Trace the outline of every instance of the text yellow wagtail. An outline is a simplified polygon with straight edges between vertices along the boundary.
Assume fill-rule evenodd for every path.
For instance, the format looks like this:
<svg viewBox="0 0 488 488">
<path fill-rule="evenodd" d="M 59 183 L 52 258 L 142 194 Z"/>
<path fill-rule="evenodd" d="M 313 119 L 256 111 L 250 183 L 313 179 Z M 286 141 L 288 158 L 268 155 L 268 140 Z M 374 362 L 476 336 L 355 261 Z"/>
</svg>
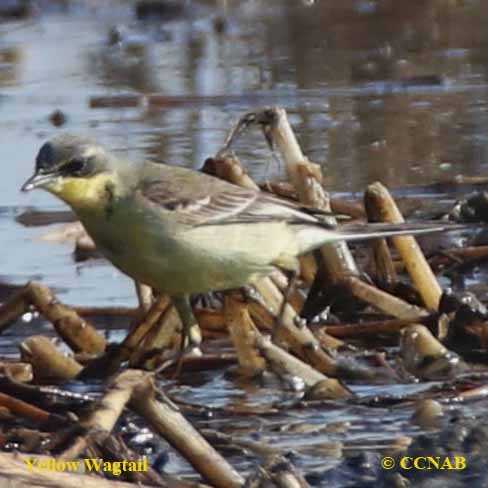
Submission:
<svg viewBox="0 0 488 488">
<path fill-rule="evenodd" d="M 323 219 L 323 212 L 275 197 L 268 193 L 242 188 L 217 178 L 192 170 L 151 161 L 131 162 L 115 156 L 94 141 L 76 136 L 61 135 L 44 144 L 37 155 L 35 173 L 22 187 L 23 192 L 42 187 L 70 205 L 99 249 L 115 266 L 135 280 L 149 285 L 159 292 L 170 295 L 181 316 L 185 333 L 193 346 L 201 342 L 189 303 L 189 294 L 229 289 L 250 285 L 277 268 L 295 272 L 298 268 L 298 257 L 324 244 L 342 240 L 350 241 L 442 230 L 443 226 L 415 224 L 376 224 L 346 225 L 333 229 Z"/>
</svg>

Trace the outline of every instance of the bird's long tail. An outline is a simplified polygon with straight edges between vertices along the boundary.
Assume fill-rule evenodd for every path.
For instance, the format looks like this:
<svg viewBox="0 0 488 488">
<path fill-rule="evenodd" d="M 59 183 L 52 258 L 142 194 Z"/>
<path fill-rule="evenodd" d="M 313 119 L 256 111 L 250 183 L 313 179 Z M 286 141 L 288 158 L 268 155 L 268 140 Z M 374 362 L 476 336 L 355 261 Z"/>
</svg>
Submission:
<svg viewBox="0 0 488 488">
<path fill-rule="evenodd" d="M 466 230 L 466 225 L 431 222 L 413 222 L 393 224 L 385 223 L 343 224 L 335 228 L 319 225 L 321 224 L 302 226 L 298 232 L 299 242 L 301 248 L 300 252 L 307 252 L 325 244 L 341 241 L 345 241 L 350 242 L 405 235 L 419 235 L 440 232 L 444 232 L 456 230 Z"/>
</svg>

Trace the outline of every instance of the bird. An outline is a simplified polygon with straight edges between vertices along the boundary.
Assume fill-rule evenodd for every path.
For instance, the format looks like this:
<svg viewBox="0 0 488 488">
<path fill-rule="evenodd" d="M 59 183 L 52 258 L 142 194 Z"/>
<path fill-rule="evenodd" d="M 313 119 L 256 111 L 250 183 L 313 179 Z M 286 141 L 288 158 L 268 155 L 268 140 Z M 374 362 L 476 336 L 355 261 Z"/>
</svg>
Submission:
<svg viewBox="0 0 488 488">
<path fill-rule="evenodd" d="M 34 173 L 22 186 L 22 192 L 39 188 L 46 190 L 70 206 L 103 255 L 117 268 L 135 280 L 150 286 L 158 292 L 170 296 L 182 320 L 184 337 L 190 347 L 198 347 L 201 337 L 190 303 L 190 295 L 250 286 L 277 269 L 295 274 L 299 266 L 298 257 L 325 244 L 341 241 L 353 241 L 445 230 L 446 225 L 420 224 L 347 224 L 334 227 L 325 219 L 322 210 L 280 198 L 264 191 L 243 188 L 202 172 L 149 159 L 131 161 L 117 156 L 92 139 L 76 135 L 61 134 L 44 143 L 37 154 Z"/>
</svg>

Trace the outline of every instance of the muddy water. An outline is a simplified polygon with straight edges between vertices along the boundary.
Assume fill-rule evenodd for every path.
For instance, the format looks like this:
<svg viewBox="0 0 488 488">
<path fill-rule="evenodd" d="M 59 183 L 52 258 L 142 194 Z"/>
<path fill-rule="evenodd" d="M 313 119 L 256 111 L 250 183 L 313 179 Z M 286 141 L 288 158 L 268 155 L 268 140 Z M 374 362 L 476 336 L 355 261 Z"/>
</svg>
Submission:
<svg viewBox="0 0 488 488">
<path fill-rule="evenodd" d="M 219 148 L 229 127 L 245 110 L 275 103 L 286 107 L 305 153 L 324 168 L 330 191 L 357 192 L 378 178 L 393 188 L 409 184 L 427 184 L 458 174 L 480 175 L 487 171 L 488 95 L 488 29 L 488 3 L 481 1 L 412 0 L 406 3 L 392 0 L 327 2 L 275 1 L 232 1 L 189 3 L 185 14 L 171 19 L 137 20 L 132 2 L 39 1 L 36 14 L 28 19 L 0 22 L 0 278 L 13 284 L 35 279 L 54 287 L 65 302 L 83 305 L 134 305 L 132 283 L 103 261 L 75 265 L 71 259 L 72 246 L 48 243 L 38 240 L 48 227 L 23 228 L 14 218 L 27 209 L 62 210 L 64 205 L 43 192 L 19 193 L 20 184 L 31 174 L 36 152 L 45 139 L 63 130 L 93 136 L 121 155 L 130 158 L 156 157 L 171 163 L 198 167 Z M 275 178 L 281 174 L 258 133 L 245 137 L 236 148 L 255 178 Z M 152 93 L 178 98 L 179 102 L 156 106 L 89 108 L 93 96 L 143 95 Z M 187 393 L 190 399 L 210 401 L 217 387 L 222 393 L 215 403 L 232 401 L 233 395 L 252 403 L 253 395 L 229 385 L 219 376 Z M 363 414 L 355 410 L 347 419 L 357 423 L 360 434 L 368 437 L 377 427 L 358 422 Z M 405 432 L 405 414 L 389 413 L 393 431 Z M 61 129 L 51 125 L 49 115 L 58 108 L 68 117 Z M 327 422 L 338 413 L 334 410 L 318 417 Z M 376 392 L 363 387 L 365 394 Z"/>
</svg>

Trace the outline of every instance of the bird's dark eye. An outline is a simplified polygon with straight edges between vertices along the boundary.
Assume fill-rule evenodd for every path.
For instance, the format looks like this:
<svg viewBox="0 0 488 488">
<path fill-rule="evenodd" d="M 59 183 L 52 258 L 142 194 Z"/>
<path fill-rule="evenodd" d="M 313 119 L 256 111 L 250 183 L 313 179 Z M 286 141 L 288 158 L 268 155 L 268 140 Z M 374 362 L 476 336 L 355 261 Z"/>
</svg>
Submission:
<svg viewBox="0 0 488 488">
<path fill-rule="evenodd" d="M 62 167 L 62 173 L 66 175 L 75 176 L 81 176 L 86 173 L 87 165 L 87 160 L 80 158 L 74 158 Z"/>
</svg>

